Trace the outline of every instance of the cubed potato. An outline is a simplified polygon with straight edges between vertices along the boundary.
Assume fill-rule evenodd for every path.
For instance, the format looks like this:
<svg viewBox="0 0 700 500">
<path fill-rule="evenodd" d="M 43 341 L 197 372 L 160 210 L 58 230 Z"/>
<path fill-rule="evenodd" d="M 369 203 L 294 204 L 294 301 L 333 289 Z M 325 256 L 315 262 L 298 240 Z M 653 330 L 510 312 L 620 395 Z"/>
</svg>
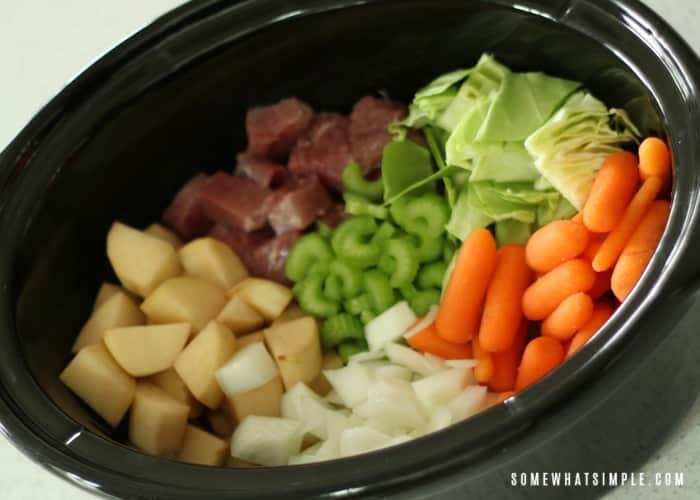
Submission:
<svg viewBox="0 0 700 500">
<path fill-rule="evenodd" d="M 251 333 L 236 338 L 236 346 L 237 350 L 241 350 L 244 347 L 252 343 L 257 342 L 264 342 L 264 330 L 259 330 L 259 331 Z"/>
<path fill-rule="evenodd" d="M 224 439 L 230 439 L 235 427 L 231 418 L 226 411 L 220 409 L 215 411 L 210 410 L 206 412 L 207 421 L 214 434 Z"/>
<path fill-rule="evenodd" d="M 274 320 L 270 325 L 273 326 L 301 318 L 305 316 L 305 314 L 301 308 L 297 303 L 293 302 L 283 311 L 281 315 Z"/>
<path fill-rule="evenodd" d="M 142 381 L 137 383 L 132 408 L 130 413 L 129 432 L 129 440 L 138 448 L 147 453 L 158 456 L 173 456 L 178 453 L 182 446 L 189 412 L 189 407 L 176 399 L 154 384 Z"/>
<path fill-rule="evenodd" d="M 279 317 L 291 301 L 293 297 L 292 291 L 288 288 L 280 284 L 270 280 L 259 278 L 247 278 L 229 290 L 229 296 L 237 295 L 250 305 L 254 307 L 267 321 L 272 321 Z"/>
<path fill-rule="evenodd" d="M 180 401 L 188 405 L 190 409 L 188 417 L 190 419 L 198 418 L 203 413 L 203 406 L 191 393 L 184 382 L 173 368 L 171 368 L 155 374 L 145 380 L 158 386 L 166 392 Z"/>
<path fill-rule="evenodd" d="M 175 232 L 157 223 L 153 223 L 147 227 L 144 231 L 145 233 L 160 239 L 171 244 L 175 249 L 179 249 L 183 244 L 182 240 L 179 237 Z"/>
<path fill-rule="evenodd" d="M 107 256 L 118 278 L 125 288 L 141 297 L 146 297 L 163 282 L 181 273 L 180 261 L 174 248 L 171 244 L 151 235 L 128 226 L 119 222 L 115 222 L 109 231 L 107 237 Z"/>
<path fill-rule="evenodd" d="M 96 295 L 93 305 L 93 312 L 99 308 L 103 303 L 114 295 L 118 292 L 123 290 L 120 286 L 107 282 L 103 282 L 100 287 Z"/>
<path fill-rule="evenodd" d="M 229 454 L 229 443 L 212 434 L 192 425 L 187 425 L 184 436 L 182 448 L 178 454 L 177 459 L 184 462 L 202 465 L 219 466 L 224 465 Z"/>
<path fill-rule="evenodd" d="M 238 336 L 245 334 L 261 327 L 265 324 L 265 320 L 254 308 L 237 296 L 233 296 L 227 303 L 218 315 L 217 320 L 227 326 Z"/>
<path fill-rule="evenodd" d="M 249 415 L 269 416 L 280 417 L 280 403 L 283 392 L 283 386 L 280 376 L 274 378 L 267 383 L 257 388 L 247 392 L 237 394 L 233 396 L 227 396 L 226 401 L 230 413 L 235 420 L 240 423 L 243 419 Z"/>
<path fill-rule="evenodd" d="M 209 408 L 214 409 L 219 408 L 223 395 L 215 376 L 217 370 L 226 363 L 236 350 L 236 339 L 232 332 L 224 325 L 212 320 L 203 331 L 187 345 L 174 362 L 174 368 L 195 398 Z"/>
<path fill-rule="evenodd" d="M 268 347 L 278 365 L 286 391 L 300 381 L 309 384 L 321 373 L 321 351 L 318 327 L 316 320 L 308 316 L 266 329 L 264 333 L 265 340 Z"/>
<path fill-rule="evenodd" d="M 60 380 L 73 392 L 105 420 L 111 427 L 117 427 L 133 401 L 136 382 L 117 363 L 112 357 L 102 342 L 82 348 L 60 375 Z"/>
<path fill-rule="evenodd" d="M 240 282 L 249 275 L 240 259 L 229 246 L 211 237 L 204 237 L 192 241 L 179 250 L 179 254 L 182 266 L 187 274 L 196 277 L 209 281 L 227 290 Z"/>
<path fill-rule="evenodd" d="M 104 341 L 109 351 L 122 368 L 133 377 L 143 377 L 157 373 L 170 368 L 184 347 L 189 337 L 191 328 L 189 323 L 174 323 L 170 324 L 125 327 L 112 329 L 105 331 Z"/>
<path fill-rule="evenodd" d="M 332 388 L 322 371 L 308 386 L 319 395 L 323 396 L 327 395 L 332 389 Z M 339 355 L 334 350 L 323 354 L 322 365 L 322 370 L 341 368 L 343 367 L 343 362 Z"/>
<path fill-rule="evenodd" d="M 145 316 L 133 300 L 124 292 L 119 290 L 101 304 L 92 314 L 82 328 L 72 347 L 72 352 L 76 353 L 86 346 L 101 342 L 105 331 L 112 328 L 133 326 L 145 324 Z"/>
<path fill-rule="evenodd" d="M 195 334 L 202 330 L 210 320 L 215 319 L 226 303 L 227 299 L 225 292 L 220 288 L 210 282 L 197 278 L 186 276 L 180 276 L 165 281 L 148 296 L 141 305 L 141 309 L 153 323 L 164 323 L 187 322 L 191 324 Z"/>
</svg>

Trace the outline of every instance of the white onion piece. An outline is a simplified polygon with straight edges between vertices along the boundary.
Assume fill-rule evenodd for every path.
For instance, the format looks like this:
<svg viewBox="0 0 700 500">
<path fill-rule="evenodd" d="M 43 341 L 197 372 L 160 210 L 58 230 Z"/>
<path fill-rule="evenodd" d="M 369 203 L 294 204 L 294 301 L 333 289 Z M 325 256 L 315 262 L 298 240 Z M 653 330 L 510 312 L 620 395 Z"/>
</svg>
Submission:
<svg viewBox="0 0 700 500">
<path fill-rule="evenodd" d="M 301 423 L 295 420 L 273 417 L 254 416 L 252 415 L 245 418 L 238 426 L 234 432 L 231 441 L 231 456 L 265 466 L 277 466 L 287 464 L 292 456 L 298 454 L 300 450 L 302 438 L 300 431 Z"/>
<path fill-rule="evenodd" d="M 413 388 L 419 401 L 426 413 L 432 414 L 438 406 L 442 406 L 462 392 L 466 386 L 468 381 L 468 377 L 467 373 L 472 370 L 460 369 L 450 369 L 413 382 L 412 383 Z"/>
<path fill-rule="evenodd" d="M 408 329 L 403 335 L 406 340 L 410 338 L 417 333 L 425 329 L 433 323 L 436 319 L 438 311 L 438 306 L 432 305 L 429 310 L 425 317 L 414 326 Z"/>
<path fill-rule="evenodd" d="M 378 422 L 382 429 L 392 429 L 391 434 L 394 434 L 393 430 L 409 431 L 425 425 L 425 420 L 422 414 L 411 383 L 397 379 L 387 379 L 373 382 L 369 385 L 367 399 L 364 409 L 367 418 Z"/>
<path fill-rule="evenodd" d="M 344 405 L 351 408 L 365 401 L 367 397 L 367 390 L 370 379 L 369 371 L 360 363 L 353 363 L 338 369 L 324 370 L 323 372 L 329 383 L 336 392 Z"/>
<path fill-rule="evenodd" d="M 370 351 L 378 350 L 399 338 L 417 319 L 414 313 L 406 301 L 402 301 L 394 305 L 373 319 L 365 325 L 365 333 L 368 345 Z"/>
<path fill-rule="evenodd" d="M 453 359 L 449 360 L 445 360 L 445 365 L 451 368 L 463 368 L 467 369 L 476 367 L 478 365 L 478 361 L 474 359 Z"/>
<path fill-rule="evenodd" d="M 368 426 L 362 426 L 343 431 L 340 438 L 340 456 L 345 457 L 376 450 L 382 448 L 391 444 L 392 437 Z"/>
<path fill-rule="evenodd" d="M 486 398 L 487 390 L 486 386 L 474 385 L 468 387 L 457 396 L 448 402 L 447 406 L 452 414 L 453 419 L 455 422 L 463 420 L 479 412 L 483 408 Z"/>
<path fill-rule="evenodd" d="M 338 406 L 342 406 L 344 405 L 343 401 L 335 390 L 332 390 L 328 392 L 329 393 L 325 396 L 324 400 L 328 403 Z"/>
<path fill-rule="evenodd" d="M 357 353 L 353 355 L 349 358 L 348 363 L 357 362 L 363 363 L 368 361 L 379 360 L 386 357 L 384 350 L 379 349 L 375 351 L 366 351 Z"/>
<path fill-rule="evenodd" d="M 372 374 L 375 379 L 380 380 L 391 378 L 408 381 L 412 380 L 413 373 L 407 367 L 389 363 L 372 368 Z"/>
<path fill-rule="evenodd" d="M 289 458 L 287 465 L 300 465 L 313 463 L 323 460 L 316 455 L 305 453 L 301 453 L 293 456 Z"/>
<path fill-rule="evenodd" d="M 278 367 L 261 341 L 248 345 L 237 351 L 231 359 L 216 372 L 216 378 L 219 385 L 226 395 L 231 396 L 253 390 L 267 383 L 278 375 Z"/>
<path fill-rule="evenodd" d="M 426 351 L 423 355 L 435 369 L 436 373 L 438 371 L 446 370 L 447 366 L 444 359 Z"/>
<path fill-rule="evenodd" d="M 388 344 L 385 348 L 387 356 L 392 363 L 404 366 L 410 370 L 422 376 L 429 376 L 444 370 L 444 367 L 438 367 L 427 358 L 421 354 L 408 347 L 397 344 Z"/>
<path fill-rule="evenodd" d="M 427 428 L 428 432 L 433 432 L 438 431 L 447 427 L 453 423 L 452 420 L 453 419 L 452 412 L 445 406 L 436 407 L 430 417 L 430 420 Z"/>
</svg>

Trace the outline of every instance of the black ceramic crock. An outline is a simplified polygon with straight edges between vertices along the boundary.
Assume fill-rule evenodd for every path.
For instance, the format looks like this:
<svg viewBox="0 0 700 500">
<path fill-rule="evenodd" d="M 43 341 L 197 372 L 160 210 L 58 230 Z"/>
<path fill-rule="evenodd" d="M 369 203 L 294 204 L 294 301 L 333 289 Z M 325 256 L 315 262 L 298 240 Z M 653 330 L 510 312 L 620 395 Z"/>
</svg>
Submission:
<svg viewBox="0 0 700 500">
<path fill-rule="evenodd" d="M 0 417 L 3 433 L 28 456 L 64 478 L 93 491 L 126 498 L 416 498 L 527 498 L 598 497 L 603 488 L 529 490 L 511 485 L 512 475 L 534 471 L 631 471 L 649 457 L 694 401 L 699 381 L 696 301 L 698 284 L 700 115 L 697 100 L 700 72 L 697 57 L 668 25 L 635 0 L 384 0 L 315 0 L 238 2 L 209 0 L 190 3 L 163 17 L 104 56 L 52 100 L 5 150 L 0 161 Z M 413 91 L 440 72 L 471 65 L 486 50 L 515 69 L 544 71 L 582 81 L 608 104 L 626 108 L 645 132 L 669 136 L 675 160 L 673 208 L 665 235 L 639 286 L 604 328 L 582 351 L 530 390 L 459 425 L 400 446 L 354 458 L 315 465 L 240 470 L 192 466 L 147 456 L 123 445 L 124 428 L 112 432 L 58 382 L 57 375 L 68 361 L 70 344 L 89 311 L 92 297 L 100 281 L 108 277 L 103 238 L 113 218 L 139 226 L 155 220 L 178 187 L 196 171 L 231 167 L 235 153 L 244 147 L 243 117 L 247 107 L 294 94 L 321 109 L 347 111 L 357 96 L 378 91 L 408 102 Z"/>
</svg>

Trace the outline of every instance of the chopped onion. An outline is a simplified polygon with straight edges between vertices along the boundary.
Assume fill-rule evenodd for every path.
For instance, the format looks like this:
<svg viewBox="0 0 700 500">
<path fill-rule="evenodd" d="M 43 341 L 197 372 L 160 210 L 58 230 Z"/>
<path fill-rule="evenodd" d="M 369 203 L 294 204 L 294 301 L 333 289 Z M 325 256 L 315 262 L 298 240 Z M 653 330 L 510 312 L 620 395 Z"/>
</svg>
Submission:
<svg viewBox="0 0 700 500">
<path fill-rule="evenodd" d="M 345 406 L 352 408 L 366 400 L 370 376 L 368 370 L 360 363 L 351 363 L 345 367 L 337 369 L 325 370 L 323 372 L 332 388 L 336 391 Z"/>
<path fill-rule="evenodd" d="M 365 333 L 370 352 L 378 350 L 399 338 L 417 319 L 414 313 L 406 301 L 402 301 L 394 305 L 370 321 L 365 327 Z"/>
<path fill-rule="evenodd" d="M 301 423 L 295 420 L 274 417 L 258 416 L 251 415 L 246 417 L 238 426 L 234 432 L 231 441 L 231 456 L 265 466 L 277 466 L 287 464 L 292 456 L 299 453 L 303 436 L 300 432 Z"/>
<path fill-rule="evenodd" d="M 445 367 L 438 367 L 427 358 L 421 354 L 408 347 L 397 344 L 388 344 L 385 348 L 387 356 L 392 363 L 404 366 L 410 370 L 422 376 L 428 376 L 439 372 L 445 369 Z"/>
<path fill-rule="evenodd" d="M 237 351 L 231 359 L 216 372 L 216 378 L 219 385 L 226 395 L 231 396 L 253 390 L 267 383 L 278 375 L 277 366 L 262 342 L 254 342 Z"/>
<path fill-rule="evenodd" d="M 486 398 L 487 390 L 486 386 L 474 385 L 468 387 L 457 396 L 448 402 L 447 406 L 452 414 L 453 419 L 455 422 L 463 420 L 473 415 L 482 409 Z"/>
<path fill-rule="evenodd" d="M 465 369 L 451 369 L 436 374 L 413 382 L 412 385 L 415 391 L 417 399 L 428 414 L 432 414 L 438 406 L 443 405 L 460 394 L 467 384 L 468 378 L 467 372 L 472 371 Z"/>
<path fill-rule="evenodd" d="M 478 361 L 474 359 L 452 359 L 450 360 L 445 360 L 445 364 L 449 367 L 454 368 L 473 368 L 478 365 Z"/>
<path fill-rule="evenodd" d="M 436 407 L 430 417 L 430 420 L 428 424 L 428 431 L 433 432 L 438 431 L 445 428 L 453 423 L 452 420 L 453 419 L 452 412 L 445 406 Z"/>
<path fill-rule="evenodd" d="M 379 360 L 386 357 L 386 353 L 380 349 L 375 351 L 368 351 L 360 352 L 351 356 L 348 361 L 349 363 L 354 362 L 359 362 L 363 363 L 368 361 Z"/>
<path fill-rule="evenodd" d="M 425 425 L 425 420 L 421 413 L 416 395 L 410 383 L 400 379 L 388 379 L 373 382 L 369 385 L 367 399 L 364 410 L 367 418 L 380 422 L 383 429 L 399 429 L 403 431 L 409 431 Z"/>
<path fill-rule="evenodd" d="M 408 381 L 412 380 L 413 373 L 407 367 L 389 363 L 382 364 L 384 365 L 373 367 L 372 374 L 375 379 L 381 380 L 389 378 L 393 378 Z"/>
<path fill-rule="evenodd" d="M 367 426 L 362 426 L 343 431 L 340 438 L 340 456 L 345 457 L 376 450 L 382 448 L 391 444 L 392 438 L 389 436 L 377 430 Z"/>
<path fill-rule="evenodd" d="M 342 406 L 344 405 L 343 401 L 335 390 L 332 390 L 328 392 L 329 393 L 325 396 L 324 400 L 328 403 L 338 406 Z"/>
<path fill-rule="evenodd" d="M 417 333 L 425 329 L 433 323 L 436 319 L 438 311 L 438 306 L 432 305 L 429 310 L 425 317 L 412 327 L 407 330 L 403 335 L 406 340 L 410 338 Z"/>
</svg>

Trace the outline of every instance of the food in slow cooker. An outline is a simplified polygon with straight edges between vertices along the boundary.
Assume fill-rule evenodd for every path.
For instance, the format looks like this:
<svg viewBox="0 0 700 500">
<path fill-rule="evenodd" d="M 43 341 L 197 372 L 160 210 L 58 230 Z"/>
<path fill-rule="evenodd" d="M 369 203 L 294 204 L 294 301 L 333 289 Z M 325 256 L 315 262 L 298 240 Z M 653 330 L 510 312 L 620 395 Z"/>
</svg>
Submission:
<svg viewBox="0 0 700 500">
<path fill-rule="evenodd" d="M 473 68 L 443 74 L 418 91 L 408 108 L 385 98 L 363 96 L 348 115 L 316 111 L 295 97 L 250 110 L 246 116 L 247 150 L 238 155 L 235 172 L 198 173 L 178 192 L 159 223 L 140 230 L 116 221 L 107 234 L 107 255 L 120 285 L 105 283 L 98 292 L 92 313 L 75 340 L 72 359 L 60 379 L 113 428 L 128 419 L 129 443 L 147 453 L 205 465 L 274 466 L 331 460 L 398 444 L 447 427 L 515 395 L 548 374 L 592 338 L 635 287 L 661 238 L 670 210 L 671 158 L 667 144 L 657 136 L 643 139 L 624 111 L 608 108 L 578 83 L 540 73 L 516 73 L 485 54 Z"/>
</svg>

